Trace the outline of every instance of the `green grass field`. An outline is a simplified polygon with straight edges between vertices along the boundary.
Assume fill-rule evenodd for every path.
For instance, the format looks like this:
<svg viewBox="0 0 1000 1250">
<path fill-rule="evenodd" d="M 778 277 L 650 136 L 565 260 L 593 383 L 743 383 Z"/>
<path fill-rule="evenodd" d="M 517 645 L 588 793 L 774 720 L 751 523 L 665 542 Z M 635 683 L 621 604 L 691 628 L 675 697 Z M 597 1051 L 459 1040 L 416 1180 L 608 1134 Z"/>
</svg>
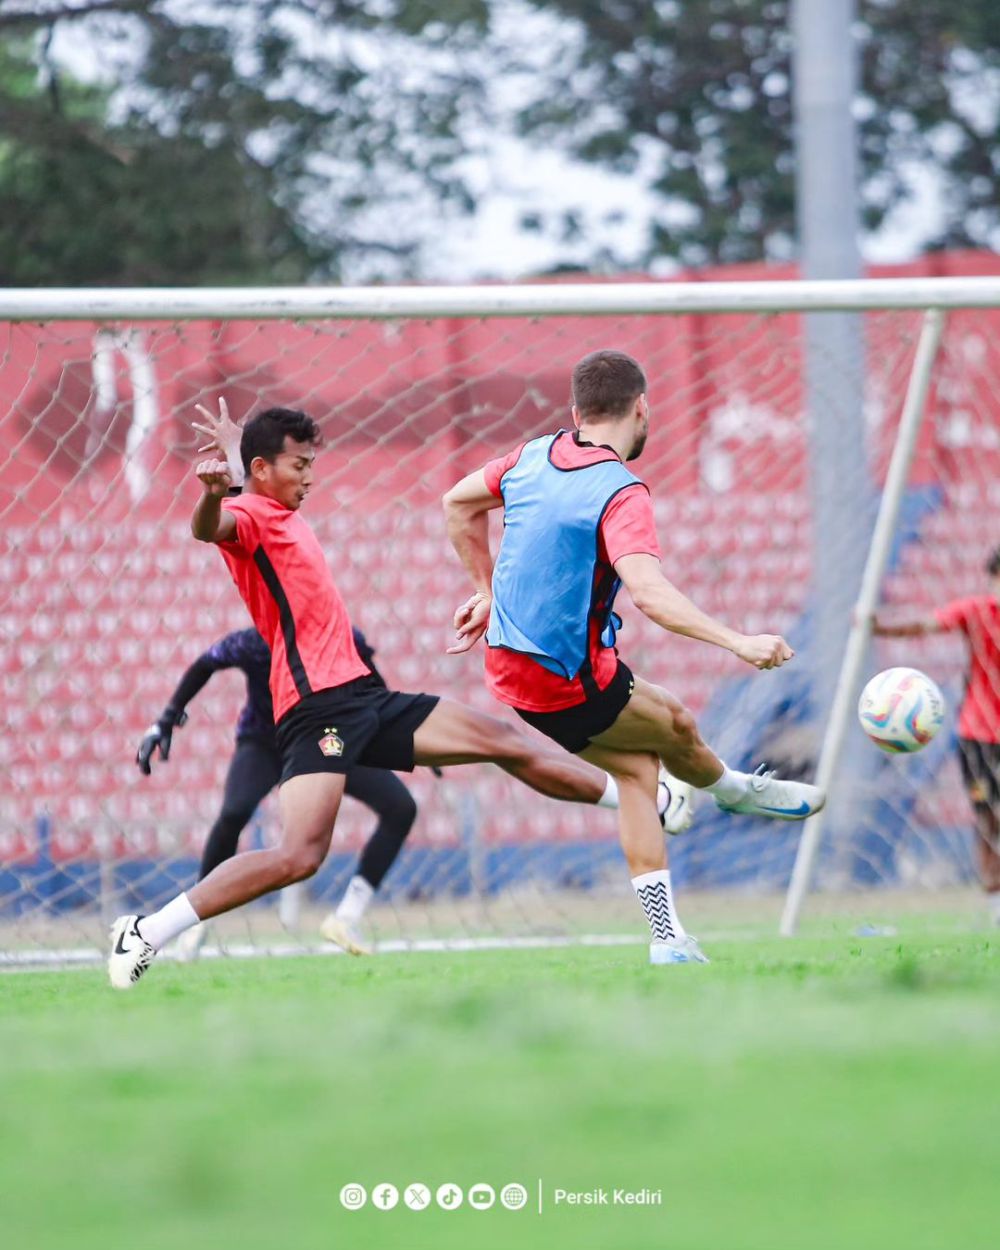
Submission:
<svg viewBox="0 0 1000 1250">
<path fill-rule="evenodd" d="M 12 974 L 0 980 L 0 1164 L 3 1242 L 13 1250 L 328 1249 L 332 1247 L 660 1247 L 720 1250 L 994 1247 L 1000 1236 L 1000 942 L 986 931 L 864 939 L 841 937 L 711 943 L 712 966 L 649 969 L 643 947 L 256 961 L 214 961 L 184 968 L 161 962 L 132 994 L 114 995 L 98 971 Z M 339 1190 L 351 1180 L 363 1184 L 524 1183 L 531 1197 L 524 1210 L 344 1210 Z M 662 1190 L 662 1206 L 571 1207 L 553 1202 L 556 1190 Z"/>
</svg>

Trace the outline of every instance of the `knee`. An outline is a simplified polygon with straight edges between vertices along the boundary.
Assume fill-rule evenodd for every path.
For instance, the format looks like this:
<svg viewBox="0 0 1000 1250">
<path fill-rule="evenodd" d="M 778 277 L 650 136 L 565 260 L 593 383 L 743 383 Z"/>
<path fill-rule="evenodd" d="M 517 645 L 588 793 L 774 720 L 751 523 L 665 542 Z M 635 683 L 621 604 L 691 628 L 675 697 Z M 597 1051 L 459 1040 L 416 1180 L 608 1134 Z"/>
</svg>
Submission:
<svg viewBox="0 0 1000 1250">
<path fill-rule="evenodd" d="M 405 836 L 414 824 L 417 816 L 417 804 L 411 793 L 407 790 L 395 799 L 385 814 L 386 818 L 391 825 Z"/>
<path fill-rule="evenodd" d="M 316 873 L 323 861 L 324 856 L 320 848 L 311 845 L 282 851 L 279 863 L 279 872 L 284 884 L 288 885 L 308 879 Z"/>
<path fill-rule="evenodd" d="M 673 737 L 681 741 L 694 743 L 700 739 L 694 716 L 676 697 L 659 687 L 655 687 L 652 694 L 656 719 L 667 728 Z"/>
<path fill-rule="evenodd" d="M 679 702 L 673 701 L 671 709 L 672 727 L 674 736 L 686 745 L 695 746 L 701 741 L 697 723 L 692 713 Z"/>
<path fill-rule="evenodd" d="M 485 753 L 494 760 L 506 764 L 528 763 L 537 753 L 537 747 L 528 734 L 516 726 L 504 721 L 491 718 L 488 741 L 484 746 Z"/>
<path fill-rule="evenodd" d="M 244 808 L 224 806 L 220 814 L 218 823 L 229 830 L 239 832 L 249 823 L 256 809 L 252 808 L 248 809 Z"/>
<path fill-rule="evenodd" d="M 659 769 L 659 759 L 655 753 L 635 752 L 626 756 L 627 762 L 615 770 L 614 776 L 620 785 L 634 785 L 647 792 L 654 792 Z"/>
</svg>

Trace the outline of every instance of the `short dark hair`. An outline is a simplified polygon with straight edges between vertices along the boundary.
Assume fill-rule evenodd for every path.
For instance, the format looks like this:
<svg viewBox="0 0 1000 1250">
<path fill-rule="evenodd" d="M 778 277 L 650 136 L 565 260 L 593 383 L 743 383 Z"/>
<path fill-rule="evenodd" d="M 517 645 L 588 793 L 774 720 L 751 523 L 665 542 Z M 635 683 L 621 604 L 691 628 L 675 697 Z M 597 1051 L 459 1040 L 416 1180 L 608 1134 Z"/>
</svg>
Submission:
<svg viewBox="0 0 1000 1250">
<path fill-rule="evenodd" d="M 989 556 L 985 567 L 988 575 L 994 577 L 1000 574 L 1000 547 L 997 547 Z"/>
<path fill-rule="evenodd" d="M 606 348 L 591 353 L 578 362 L 573 371 L 572 380 L 572 392 L 573 402 L 582 418 L 597 416 L 624 417 L 638 396 L 646 391 L 646 376 L 636 360 L 622 352 Z"/>
<path fill-rule="evenodd" d="M 321 434 L 318 424 L 303 411 L 279 407 L 272 407 L 257 414 L 248 421 L 243 430 L 241 441 L 241 457 L 245 471 L 249 474 L 252 461 L 259 456 L 271 464 L 284 449 L 285 438 L 289 437 L 298 442 L 316 445 L 320 442 Z"/>
</svg>

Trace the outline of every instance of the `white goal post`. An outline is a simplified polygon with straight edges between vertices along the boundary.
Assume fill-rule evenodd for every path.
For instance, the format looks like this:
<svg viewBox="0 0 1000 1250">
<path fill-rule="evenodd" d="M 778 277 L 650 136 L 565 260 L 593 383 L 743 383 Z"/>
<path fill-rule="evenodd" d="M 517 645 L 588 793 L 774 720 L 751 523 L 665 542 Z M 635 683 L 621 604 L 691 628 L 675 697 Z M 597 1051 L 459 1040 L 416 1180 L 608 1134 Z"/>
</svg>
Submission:
<svg viewBox="0 0 1000 1250">
<path fill-rule="evenodd" d="M 445 544 L 436 500 L 455 478 L 540 431 L 561 424 L 574 360 L 598 346 L 622 346 L 648 368 L 653 416 L 650 444 L 640 468 L 656 504 L 666 574 L 705 608 L 740 629 L 790 631 L 799 655 L 778 674 L 749 674 L 717 650 L 658 633 L 626 606 L 622 656 L 643 675 L 673 689 L 693 707 L 708 738 L 735 767 L 762 755 L 847 797 L 802 828 L 749 829 L 704 807 L 690 834 L 671 845 L 684 909 L 685 891 L 784 898 L 780 932 L 795 933 L 809 889 L 855 898 L 882 884 L 932 892 L 971 884 L 966 815 L 945 738 L 914 760 L 885 762 L 860 739 L 851 711 L 869 652 L 871 614 L 884 595 L 970 593 L 984 547 L 1000 543 L 1000 487 L 992 487 L 1000 424 L 989 395 L 999 389 L 1000 277 L 910 277 L 840 281 L 613 282 L 451 287 L 32 290 L 0 291 L 0 457 L 9 489 L 0 502 L 0 618 L 9 655 L 1 675 L 10 729 L 0 753 L 0 957 L 48 943 L 36 922 L 57 916 L 59 950 L 92 949 L 101 919 L 122 900 L 158 899 L 190 874 L 218 799 L 240 688 L 236 679 L 208 688 L 202 717 L 176 733 L 171 761 L 141 783 L 131 767 L 136 731 L 154 717 L 186 664 L 218 635 L 247 623 L 219 568 L 184 544 L 192 404 L 227 394 L 238 417 L 263 401 L 300 403 L 324 420 L 332 468 L 309 509 L 352 612 L 371 636 L 393 686 L 451 692 L 492 710 L 477 667 L 441 660 L 450 615 L 465 580 Z M 442 785 L 414 774 L 421 817 L 379 914 L 385 943 L 628 932 L 631 906 L 610 820 L 541 801 L 481 769 Z M 954 704 L 962 658 L 953 641 L 918 641 L 906 653 L 880 643 L 877 668 L 904 661 L 933 670 Z M 343 881 L 368 825 L 349 814 L 331 872 L 303 902 L 303 925 Z M 811 316 L 851 318 L 859 354 L 848 360 L 802 333 Z M 842 428 L 852 480 L 810 451 L 822 422 Z M 301 921 L 298 907 L 238 931 L 258 946 Z M 817 637 L 840 639 L 834 672 L 814 641 Z M 272 837 L 275 814 L 265 806 L 252 836 Z M 985 530 L 981 542 L 962 519 L 971 507 Z"/>
<path fill-rule="evenodd" d="M 213 319 L 397 319 L 455 317 L 530 317 L 730 313 L 833 312 L 997 307 L 1000 279 L 993 277 L 959 277 L 793 281 L 564 283 L 478 286 L 447 286 L 194 288 L 6 289 L 0 292 L 0 320 L 25 321 L 64 320 L 111 321 Z"/>
</svg>

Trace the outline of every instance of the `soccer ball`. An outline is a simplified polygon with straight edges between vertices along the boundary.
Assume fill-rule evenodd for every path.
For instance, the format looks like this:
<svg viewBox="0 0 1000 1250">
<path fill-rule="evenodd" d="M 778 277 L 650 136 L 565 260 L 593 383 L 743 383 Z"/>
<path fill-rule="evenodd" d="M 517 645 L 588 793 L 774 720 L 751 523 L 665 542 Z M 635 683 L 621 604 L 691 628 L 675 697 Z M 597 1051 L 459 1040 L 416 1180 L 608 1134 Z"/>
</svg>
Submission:
<svg viewBox="0 0 1000 1250">
<path fill-rule="evenodd" d="M 869 681 L 862 692 L 858 707 L 859 720 L 865 733 L 881 749 L 889 753 L 911 753 L 921 750 L 934 738 L 942 724 L 945 707 L 943 697 L 937 685 L 920 670 L 897 666 L 880 672 Z"/>
</svg>

